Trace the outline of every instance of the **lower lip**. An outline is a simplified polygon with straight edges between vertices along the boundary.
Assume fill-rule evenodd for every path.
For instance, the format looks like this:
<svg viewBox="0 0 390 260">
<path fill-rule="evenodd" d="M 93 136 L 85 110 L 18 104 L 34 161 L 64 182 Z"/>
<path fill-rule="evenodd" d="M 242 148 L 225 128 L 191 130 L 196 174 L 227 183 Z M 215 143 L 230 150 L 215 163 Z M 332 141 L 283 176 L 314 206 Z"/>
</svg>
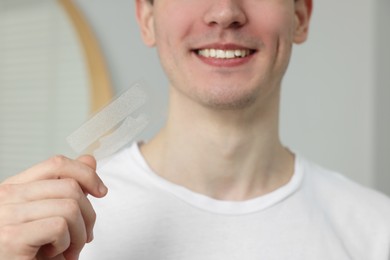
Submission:
<svg viewBox="0 0 390 260">
<path fill-rule="evenodd" d="M 193 52 L 200 60 L 208 65 L 216 67 L 234 67 L 241 66 L 247 63 L 251 60 L 255 53 L 253 53 L 245 57 L 241 58 L 236 58 L 226 59 L 214 58 L 206 57 L 196 54 L 198 53 Z"/>
</svg>

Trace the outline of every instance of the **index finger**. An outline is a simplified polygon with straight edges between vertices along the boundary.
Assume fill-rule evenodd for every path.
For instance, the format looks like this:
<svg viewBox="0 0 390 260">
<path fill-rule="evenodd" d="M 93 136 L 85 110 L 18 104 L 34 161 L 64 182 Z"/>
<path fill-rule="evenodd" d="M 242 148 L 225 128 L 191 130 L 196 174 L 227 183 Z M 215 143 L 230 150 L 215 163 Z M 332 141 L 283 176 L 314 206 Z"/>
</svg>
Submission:
<svg viewBox="0 0 390 260">
<path fill-rule="evenodd" d="M 99 177 L 96 172 L 96 160 L 91 156 L 84 156 L 77 160 L 73 160 L 61 155 L 57 155 L 45 161 L 35 165 L 28 169 L 20 173 L 5 180 L 3 183 L 15 184 L 26 183 L 41 180 L 70 178 L 76 180 L 84 191 L 96 197 L 101 197 L 105 195 L 107 191 L 107 188 Z"/>
</svg>

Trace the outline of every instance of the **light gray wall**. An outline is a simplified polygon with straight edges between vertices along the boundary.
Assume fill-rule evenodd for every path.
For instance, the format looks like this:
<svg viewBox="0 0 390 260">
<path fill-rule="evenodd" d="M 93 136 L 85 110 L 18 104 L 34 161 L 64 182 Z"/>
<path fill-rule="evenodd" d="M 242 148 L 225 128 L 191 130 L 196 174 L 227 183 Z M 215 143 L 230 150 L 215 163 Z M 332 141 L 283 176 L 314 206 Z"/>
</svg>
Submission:
<svg viewBox="0 0 390 260">
<path fill-rule="evenodd" d="M 388 162 L 389 152 L 388 133 L 389 123 L 388 104 L 384 102 L 389 93 L 383 86 L 388 86 L 390 81 L 384 68 L 379 75 L 377 69 L 379 63 L 388 65 L 389 59 L 379 53 L 384 52 L 388 55 L 387 45 L 379 45 L 377 35 L 378 11 L 384 13 L 381 17 L 385 19 L 390 10 L 388 0 L 367 1 L 363 0 L 347 1 L 328 0 L 314 2 L 315 6 L 310 38 L 306 44 L 296 47 L 290 67 L 285 79 L 282 97 L 281 128 L 281 136 L 285 144 L 294 150 L 327 167 L 341 172 L 362 184 L 389 191 L 389 184 L 383 182 L 390 170 Z M 134 15 L 134 0 L 118 0 L 114 1 L 100 0 L 75 0 L 89 19 L 100 40 L 110 68 L 116 90 L 120 91 L 139 78 L 145 78 L 151 85 L 161 88 L 162 101 L 167 99 L 167 81 L 160 68 L 156 53 L 144 47 L 140 39 Z M 378 46 L 382 48 L 381 52 L 377 51 Z M 379 161 L 383 162 L 377 167 Z"/>
<path fill-rule="evenodd" d="M 376 37 L 377 41 L 376 46 L 376 67 L 377 85 L 375 99 L 375 103 L 377 112 L 376 114 L 375 123 L 377 127 L 375 133 L 376 155 L 377 161 L 376 170 L 378 177 L 376 180 L 376 187 L 390 195 L 390 114 L 390 53 L 389 49 L 390 43 L 390 18 L 389 14 L 390 8 L 390 1 L 386 0 L 379 0 L 376 10 L 377 19 L 376 24 Z"/>
<path fill-rule="evenodd" d="M 284 85 L 282 119 L 282 135 L 286 143 L 315 161 L 327 167 L 339 171 L 365 185 L 373 186 L 375 181 L 374 166 L 374 134 L 375 128 L 374 121 L 375 109 L 374 105 L 375 83 L 375 1 L 355 0 L 352 6 L 350 1 L 325 0 L 327 1 L 314 1 L 314 10 L 310 36 L 307 43 L 296 48 Z"/>
<path fill-rule="evenodd" d="M 167 98 L 167 81 L 161 69 L 157 55 L 154 49 L 149 49 L 143 45 L 135 18 L 134 0 L 117 0 L 113 1 L 101 0 L 75 0 L 76 3 L 84 13 L 89 20 L 99 40 L 109 66 L 115 88 L 118 93 L 127 88 L 131 83 L 141 78 L 146 79 L 151 85 L 161 87 L 161 94 Z"/>
</svg>

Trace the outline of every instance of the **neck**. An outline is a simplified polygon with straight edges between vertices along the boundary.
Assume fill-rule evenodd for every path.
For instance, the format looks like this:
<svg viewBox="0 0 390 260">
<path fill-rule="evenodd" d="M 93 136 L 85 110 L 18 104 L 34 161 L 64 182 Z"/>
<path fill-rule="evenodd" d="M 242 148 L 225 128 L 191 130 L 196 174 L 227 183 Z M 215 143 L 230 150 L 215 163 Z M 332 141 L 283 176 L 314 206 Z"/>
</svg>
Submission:
<svg viewBox="0 0 390 260">
<path fill-rule="evenodd" d="M 180 99 L 175 100 L 175 95 L 171 95 L 171 105 L 167 124 L 157 136 L 148 143 L 141 147 L 141 151 L 152 169 L 163 178 L 199 193 L 221 200 L 245 200 L 268 193 L 287 183 L 293 174 L 293 155 L 280 144 L 278 133 L 278 117 L 279 95 L 262 109 L 248 108 L 239 111 L 235 110 L 215 110 L 193 103 L 180 104 Z"/>
</svg>

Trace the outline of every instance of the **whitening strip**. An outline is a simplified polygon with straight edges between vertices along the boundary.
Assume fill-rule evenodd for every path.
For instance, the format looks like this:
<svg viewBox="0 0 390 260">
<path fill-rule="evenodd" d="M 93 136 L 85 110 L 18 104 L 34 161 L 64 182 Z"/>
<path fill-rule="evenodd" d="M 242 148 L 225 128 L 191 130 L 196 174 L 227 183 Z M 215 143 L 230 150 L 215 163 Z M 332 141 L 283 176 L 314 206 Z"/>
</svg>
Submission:
<svg viewBox="0 0 390 260">
<path fill-rule="evenodd" d="M 151 100 L 152 95 L 147 89 L 147 85 L 142 82 L 136 82 L 130 88 L 93 116 L 78 129 L 65 139 L 76 153 L 92 153 L 98 160 L 108 156 L 114 153 L 135 139 L 139 134 L 143 132 L 152 121 L 157 121 L 155 107 L 152 105 L 156 103 Z"/>
</svg>

